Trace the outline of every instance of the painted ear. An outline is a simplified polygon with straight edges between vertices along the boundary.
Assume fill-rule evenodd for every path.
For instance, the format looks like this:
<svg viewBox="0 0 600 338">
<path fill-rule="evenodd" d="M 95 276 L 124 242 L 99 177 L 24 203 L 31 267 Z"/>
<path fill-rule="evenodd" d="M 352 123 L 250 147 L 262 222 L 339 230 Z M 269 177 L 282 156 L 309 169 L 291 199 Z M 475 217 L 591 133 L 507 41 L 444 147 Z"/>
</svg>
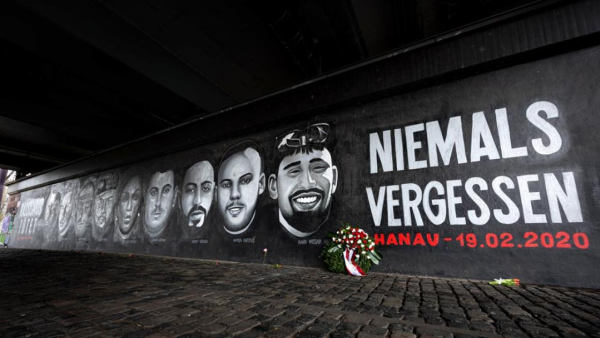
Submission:
<svg viewBox="0 0 600 338">
<path fill-rule="evenodd" d="M 269 178 L 268 185 L 269 194 L 272 199 L 277 199 L 278 197 L 277 185 L 276 180 L 276 176 L 275 174 L 271 174 Z"/>
<path fill-rule="evenodd" d="M 261 173 L 259 180 L 259 195 L 263 193 L 266 187 L 266 177 L 264 173 Z"/>
<path fill-rule="evenodd" d="M 333 166 L 332 168 L 332 172 L 333 176 L 332 179 L 332 183 L 331 194 L 333 194 L 336 190 L 338 182 L 338 171 L 336 166 Z"/>
</svg>

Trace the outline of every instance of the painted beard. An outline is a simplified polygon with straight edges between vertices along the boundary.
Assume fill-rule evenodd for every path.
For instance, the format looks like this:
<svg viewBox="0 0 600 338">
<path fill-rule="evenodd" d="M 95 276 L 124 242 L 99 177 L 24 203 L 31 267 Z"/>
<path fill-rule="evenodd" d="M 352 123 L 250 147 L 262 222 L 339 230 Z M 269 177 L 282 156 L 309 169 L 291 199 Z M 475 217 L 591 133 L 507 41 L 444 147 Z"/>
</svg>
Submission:
<svg viewBox="0 0 600 338">
<path fill-rule="evenodd" d="M 328 217 L 329 213 L 329 206 L 323 207 L 322 208 L 321 203 L 325 203 L 323 190 L 314 188 L 298 191 L 292 194 L 289 198 L 289 202 L 292 207 L 292 216 L 284 216 L 285 220 L 295 229 L 304 233 L 314 233 Z"/>
<path fill-rule="evenodd" d="M 194 227 L 198 228 L 202 227 L 203 224 L 205 220 L 207 212 L 206 210 L 202 205 L 198 204 L 193 207 L 192 208 L 188 213 L 187 217 L 188 221 L 188 226 L 190 227 Z"/>
</svg>

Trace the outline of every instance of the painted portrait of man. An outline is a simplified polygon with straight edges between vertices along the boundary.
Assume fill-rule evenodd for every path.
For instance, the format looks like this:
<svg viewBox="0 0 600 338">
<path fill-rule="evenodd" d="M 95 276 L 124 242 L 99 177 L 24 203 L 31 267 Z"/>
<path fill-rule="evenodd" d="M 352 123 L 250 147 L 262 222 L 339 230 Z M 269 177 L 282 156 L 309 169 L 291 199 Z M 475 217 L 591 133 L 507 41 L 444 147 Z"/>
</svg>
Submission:
<svg viewBox="0 0 600 338">
<path fill-rule="evenodd" d="M 331 153 L 326 147 L 326 143 L 329 132 L 329 125 L 325 123 L 319 123 L 302 130 L 293 130 L 277 138 L 277 148 L 281 159 L 278 166 L 277 174 L 272 174 L 269 178 L 269 195 L 278 201 L 279 211 L 279 220 L 284 229 L 292 235 L 300 238 L 309 236 L 315 233 L 328 218 L 331 205 L 332 197 L 337 187 L 338 177 L 337 167 L 333 163 Z"/>
<path fill-rule="evenodd" d="M 109 233 L 112 228 L 113 220 L 113 214 L 116 197 L 115 195 L 118 182 L 118 175 L 114 172 L 101 174 L 96 183 L 96 189 L 94 201 L 94 214 L 93 237 L 98 240 L 106 237 L 106 234 Z"/>
<path fill-rule="evenodd" d="M 214 170 L 212 165 L 207 161 L 201 161 L 190 167 L 186 172 L 181 189 L 181 205 L 182 211 L 185 217 L 184 232 L 191 236 L 197 235 L 205 222 L 215 197 L 215 191 Z"/>
<path fill-rule="evenodd" d="M 50 195 L 46 201 L 46 210 L 44 210 L 44 226 L 47 228 L 52 228 L 57 225 L 58 219 L 58 215 L 60 207 L 61 193 L 60 188 L 54 185 L 50 191 Z"/>
<path fill-rule="evenodd" d="M 66 238 L 71 227 L 71 218 L 73 206 L 76 202 L 75 197 L 77 193 L 77 180 L 66 181 L 62 198 L 60 202 L 58 217 L 58 235 L 59 239 Z"/>
<path fill-rule="evenodd" d="M 95 187 L 94 186 L 94 180 L 88 179 L 83 185 L 78 194 L 76 201 L 76 214 L 75 233 L 78 238 L 85 236 L 91 226 L 92 220 L 92 214 L 94 198 Z"/>
<path fill-rule="evenodd" d="M 218 175 L 217 196 L 218 210 L 223 219 L 225 231 L 233 235 L 238 235 L 244 233 L 250 226 L 255 217 L 256 207 L 258 197 L 265 189 L 266 181 L 262 159 L 256 143 L 250 141 L 246 141 L 236 145 L 225 152 L 222 158 Z"/>
<path fill-rule="evenodd" d="M 44 237 L 46 241 L 50 241 L 51 239 L 55 239 L 52 235 L 56 233 L 56 228 L 58 224 L 58 218 L 60 210 L 60 206 L 62 194 L 62 184 L 56 184 L 51 187 L 49 196 L 46 202 L 44 213 Z"/>
<path fill-rule="evenodd" d="M 144 217 L 145 231 L 148 236 L 152 238 L 157 238 L 163 235 L 169 223 L 176 200 L 177 190 L 175 184 L 175 176 L 172 169 L 167 169 L 159 168 L 153 171 L 148 184 L 144 199 Z"/>
<path fill-rule="evenodd" d="M 126 181 L 125 185 L 121 188 L 116 207 L 115 228 L 116 238 L 123 240 L 132 238 L 137 232 L 139 212 L 143 200 L 142 189 L 142 181 L 139 175 L 125 175 L 125 177 L 132 176 Z"/>
</svg>

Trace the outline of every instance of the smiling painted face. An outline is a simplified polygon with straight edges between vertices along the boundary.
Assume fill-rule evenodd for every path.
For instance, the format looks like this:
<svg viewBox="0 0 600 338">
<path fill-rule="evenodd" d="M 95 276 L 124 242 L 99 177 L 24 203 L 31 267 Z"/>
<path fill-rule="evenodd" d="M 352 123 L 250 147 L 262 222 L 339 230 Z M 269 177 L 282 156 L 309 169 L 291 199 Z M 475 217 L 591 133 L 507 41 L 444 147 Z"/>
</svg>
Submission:
<svg viewBox="0 0 600 338">
<path fill-rule="evenodd" d="M 265 177 L 261 170 L 261 161 L 259 153 L 254 149 L 248 148 L 245 150 L 234 154 L 225 160 L 221 165 L 218 177 L 218 208 L 224 220 L 225 230 L 231 234 L 240 234 L 246 231 L 250 225 L 254 217 L 256 204 L 259 196 L 264 190 L 265 186 Z"/>
<path fill-rule="evenodd" d="M 137 219 L 139 209 L 141 204 L 142 196 L 142 191 L 141 180 L 138 176 L 134 176 L 126 184 L 119 198 L 117 224 L 122 235 L 126 235 L 130 233 Z"/>
<path fill-rule="evenodd" d="M 181 205 L 183 213 L 186 215 L 187 227 L 192 228 L 200 228 L 204 223 L 213 201 L 215 184 L 214 179 L 214 171 L 212 165 L 207 161 L 202 161 L 191 166 L 186 173 L 183 183 L 181 197 Z"/>
<path fill-rule="evenodd" d="M 168 170 L 165 172 L 157 172 L 151 177 L 145 199 L 145 205 L 144 218 L 147 232 L 152 237 L 157 237 L 161 235 L 166 227 L 173 208 L 175 203 L 174 174 L 172 170 Z"/>
<path fill-rule="evenodd" d="M 299 151 L 284 158 L 280 163 L 277 176 L 273 175 L 269 178 L 269 191 L 272 198 L 277 199 L 280 211 L 280 222 L 290 233 L 298 237 L 305 237 L 315 233 L 328 217 L 332 196 L 337 186 L 337 168 L 333 166 L 330 152 L 325 147 L 321 150 L 313 149 L 306 151 Z"/>
</svg>

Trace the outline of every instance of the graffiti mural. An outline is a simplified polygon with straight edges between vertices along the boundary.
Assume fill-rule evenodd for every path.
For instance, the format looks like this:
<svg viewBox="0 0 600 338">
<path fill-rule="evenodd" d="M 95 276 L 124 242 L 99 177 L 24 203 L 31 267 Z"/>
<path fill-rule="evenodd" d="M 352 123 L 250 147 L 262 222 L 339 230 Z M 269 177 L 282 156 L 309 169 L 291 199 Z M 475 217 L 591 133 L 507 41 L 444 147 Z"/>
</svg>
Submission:
<svg viewBox="0 0 600 338">
<path fill-rule="evenodd" d="M 313 235 L 327 219 L 329 215 L 332 196 L 337 187 L 338 175 L 337 167 L 333 164 L 331 154 L 326 147 L 326 143 L 330 127 L 328 123 L 313 124 L 306 129 L 290 131 L 277 139 L 277 151 L 281 154 L 277 172 L 269 177 L 269 195 L 278 201 L 279 211 L 279 221 L 285 230 L 294 236 L 301 238 Z"/>
<path fill-rule="evenodd" d="M 21 205 L 18 211 L 16 219 L 14 223 L 14 232 L 16 232 L 16 240 L 30 241 L 34 240 L 35 234 L 40 232 L 43 237 L 43 230 L 46 224 L 46 220 L 44 217 L 46 209 L 46 202 L 50 193 L 50 187 L 46 187 L 35 190 L 24 192 L 21 197 Z"/>
<path fill-rule="evenodd" d="M 264 171 L 264 164 L 257 144 L 250 141 L 244 141 L 229 149 L 223 156 L 219 169 L 217 194 L 218 208 L 223 219 L 225 231 L 232 235 L 240 235 L 249 229 L 255 217 L 258 198 L 265 190 L 266 182 Z"/>
<path fill-rule="evenodd" d="M 591 90 L 598 88 L 599 59 L 595 53 L 577 53 L 570 57 L 536 62 L 425 89 L 354 105 L 314 118 L 241 135 L 102 172 L 21 192 L 21 201 L 13 232 L 14 247 L 113 251 L 261 263 L 266 247 L 273 263 L 322 267 L 319 253 L 328 240 L 327 233 L 338 229 L 341 222 L 360 227 L 371 236 L 386 259 L 376 267 L 377 271 L 422 275 L 485 279 L 514 276 L 526 282 L 600 287 L 600 273 L 594 268 L 600 259 L 600 193 L 600 156 L 600 144 L 596 126 L 600 124 L 600 96 Z"/>
</svg>

